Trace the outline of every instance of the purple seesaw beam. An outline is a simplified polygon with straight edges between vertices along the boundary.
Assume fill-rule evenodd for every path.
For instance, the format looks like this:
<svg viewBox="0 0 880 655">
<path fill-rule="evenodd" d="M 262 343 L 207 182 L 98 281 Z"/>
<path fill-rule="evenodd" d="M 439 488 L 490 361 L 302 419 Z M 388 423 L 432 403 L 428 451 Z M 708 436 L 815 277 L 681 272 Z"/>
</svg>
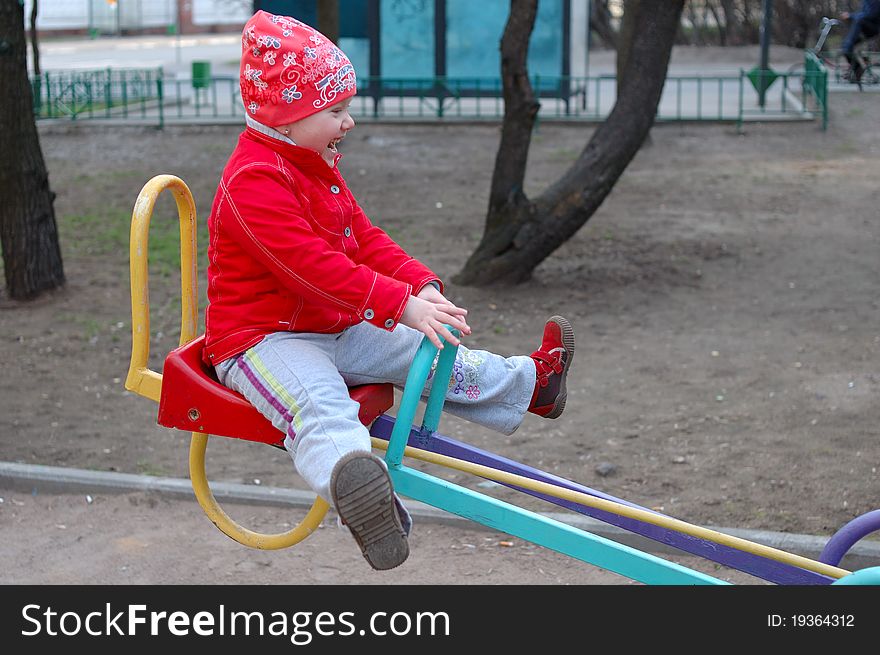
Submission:
<svg viewBox="0 0 880 655">
<path fill-rule="evenodd" d="M 641 521 L 511 485 L 506 486 L 664 544 L 724 565 L 777 584 L 806 585 L 831 584 L 833 578 L 795 566 Z M 644 510 L 641 506 L 603 493 L 562 478 L 480 449 L 435 432 L 412 427 L 407 445 L 424 450 L 519 475 Z M 370 431 L 372 436 L 385 440 L 390 439 L 395 419 L 384 414 L 374 422 Z"/>
</svg>

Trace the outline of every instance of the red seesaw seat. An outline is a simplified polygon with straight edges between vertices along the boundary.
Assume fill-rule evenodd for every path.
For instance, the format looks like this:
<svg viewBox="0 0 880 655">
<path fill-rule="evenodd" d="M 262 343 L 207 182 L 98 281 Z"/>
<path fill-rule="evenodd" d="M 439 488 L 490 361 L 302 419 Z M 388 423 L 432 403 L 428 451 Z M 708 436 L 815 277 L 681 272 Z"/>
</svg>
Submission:
<svg viewBox="0 0 880 655">
<path fill-rule="evenodd" d="M 220 384 L 213 371 L 201 358 L 204 342 L 204 334 L 170 352 L 164 362 L 158 417 L 158 423 L 164 427 L 260 442 L 282 447 L 285 435 L 276 428 L 242 396 Z M 389 384 L 369 384 L 350 388 L 351 397 L 360 403 L 359 418 L 364 425 L 369 425 L 393 405 L 393 386 Z"/>
</svg>

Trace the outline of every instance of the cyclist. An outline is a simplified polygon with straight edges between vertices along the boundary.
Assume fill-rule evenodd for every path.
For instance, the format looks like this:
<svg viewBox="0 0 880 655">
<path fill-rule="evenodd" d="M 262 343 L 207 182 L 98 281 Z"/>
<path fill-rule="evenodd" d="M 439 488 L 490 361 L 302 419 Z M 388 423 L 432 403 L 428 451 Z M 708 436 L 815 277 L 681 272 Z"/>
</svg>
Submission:
<svg viewBox="0 0 880 655">
<path fill-rule="evenodd" d="M 867 39 L 874 38 L 880 31 L 880 0 L 863 0 L 861 9 L 855 13 L 843 12 L 840 17 L 844 20 L 852 20 L 850 28 L 840 50 L 850 64 L 851 76 L 852 81 L 858 82 L 865 69 L 864 65 L 854 53 L 855 46 Z"/>
</svg>

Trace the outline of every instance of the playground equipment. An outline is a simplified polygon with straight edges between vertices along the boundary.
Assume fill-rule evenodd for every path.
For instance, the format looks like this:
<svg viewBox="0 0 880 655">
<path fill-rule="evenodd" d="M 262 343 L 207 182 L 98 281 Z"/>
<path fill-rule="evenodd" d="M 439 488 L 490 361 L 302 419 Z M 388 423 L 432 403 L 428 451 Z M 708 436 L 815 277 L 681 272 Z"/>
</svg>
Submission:
<svg viewBox="0 0 880 655">
<path fill-rule="evenodd" d="M 436 358 L 435 380 L 449 380 L 457 348 L 445 347 L 440 352 L 425 338 L 415 356 L 403 392 L 396 419 L 385 414 L 394 402 L 391 384 L 372 384 L 350 389 L 352 397 L 360 402 L 360 420 L 369 427 L 374 448 L 385 450 L 385 460 L 398 493 L 646 584 L 728 584 L 724 581 L 405 466 L 405 456 L 476 475 L 690 553 L 778 584 L 880 584 L 880 567 L 867 568 L 853 573 L 837 566 L 850 547 L 867 534 L 880 529 L 880 509 L 852 520 L 831 538 L 818 561 L 681 521 L 452 439 L 436 432 L 443 408 L 445 384 L 432 385 L 420 427 L 413 427 L 417 406 Z M 132 316 L 132 352 L 126 388 L 159 403 L 158 421 L 161 425 L 192 432 L 189 462 L 194 494 L 206 514 L 224 533 L 245 546 L 275 550 L 296 544 L 317 529 L 329 507 L 319 496 L 301 523 L 283 534 L 261 534 L 242 527 L 226 514 L 213 496 L 204 471 L 208 434 L 262 442 L 282 449 L 283 435 L 237 393 L 222 387 L 200 357 L 204 337 L 196 337 L 198 312 L 195 205 L 191 192 L 180 178 L 162 174 L 146 182 L 133 209 L 130 248 Z M 162 375 L 147 368 L 150 332 L 147 261 L 149 225 L 156 199 L 167 188 L 174 196 L 180 220 L 182 308 L 180 346 L 166 356 Z"/>
</svg>

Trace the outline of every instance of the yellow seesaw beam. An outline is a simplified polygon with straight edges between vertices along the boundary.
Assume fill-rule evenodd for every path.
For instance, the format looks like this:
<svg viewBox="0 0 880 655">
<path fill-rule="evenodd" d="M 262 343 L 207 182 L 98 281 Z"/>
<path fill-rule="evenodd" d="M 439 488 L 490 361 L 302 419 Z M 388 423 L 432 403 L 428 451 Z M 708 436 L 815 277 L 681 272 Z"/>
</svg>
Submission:
<svg viewBox="0 0 880 655">
<path fill-rule="evenodd" d="M 673 518 L 569 489 L 492 468 L 424 450 L 407 446 L 404 452 L 406 456 L 489 479 L 498 482 L 512 485 L 609 512 L 706 540 L 824 575 L 838 579 L 852 573 L 847 570 L 761 544 L 698 526 Z M 372 446 L 383 450 L 387 449 L 388 441 L 372 437 Z"/>
</svg>

